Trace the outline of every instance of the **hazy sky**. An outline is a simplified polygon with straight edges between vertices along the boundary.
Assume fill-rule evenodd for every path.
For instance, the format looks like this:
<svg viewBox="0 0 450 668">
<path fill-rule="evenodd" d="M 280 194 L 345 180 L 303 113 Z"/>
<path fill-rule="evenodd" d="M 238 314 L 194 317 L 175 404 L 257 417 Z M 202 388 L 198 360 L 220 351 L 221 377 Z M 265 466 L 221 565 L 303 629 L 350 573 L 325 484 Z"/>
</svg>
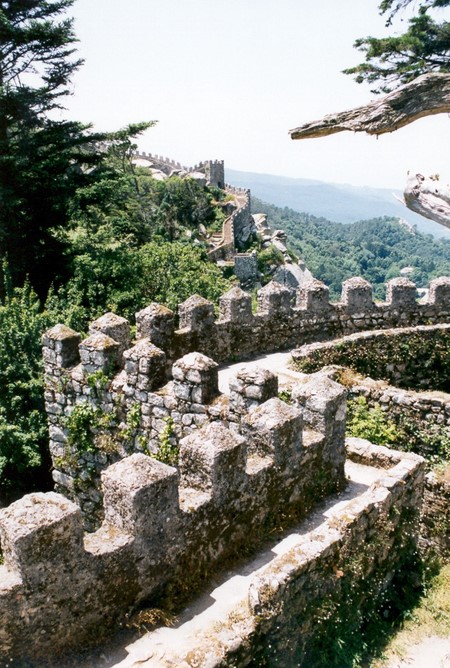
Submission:
<svg viewBox="0 0 450 668">
<path fill-rule="evenodd" d="M 86 61 L 74 79 L 74 96 L 67 101 L 70 118 L 93 123 L 97 129 L 112 130 L 140 120 L 158 120 L 157 127 L 149 130 L 139 139 L 139 149 L 165 155 L 190 165 L 207 158 L 224 159 L 228 168 L 352 184 L 402 188 L 408 169 L 427 174 L 440 173 L 442 179 L 450 180 L 450 118 L 446 115 L 423 119 L 393 134 L 376 139 L 359 134 L 343 133 L 322 139 L 291 141 L 288 130 L 329 113 L 365 103 L 374 98 L 366 85 L 358 85 L 340 71 L 359 62 L 362 56 L 352 46 L 356 37 L 385 34 L 384 19 L 377 14 L 378 0 L 76 0 L 72 10 L 81 55 Z M 449 9 L 438 14 L 449 19 Z"/>
</svg>

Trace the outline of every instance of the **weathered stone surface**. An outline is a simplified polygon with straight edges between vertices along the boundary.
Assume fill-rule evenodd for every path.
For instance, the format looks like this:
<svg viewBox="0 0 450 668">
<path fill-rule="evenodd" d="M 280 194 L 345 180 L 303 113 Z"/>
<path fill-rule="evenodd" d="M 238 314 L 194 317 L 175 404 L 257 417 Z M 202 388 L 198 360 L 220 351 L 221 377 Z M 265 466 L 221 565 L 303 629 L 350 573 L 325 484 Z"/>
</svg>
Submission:
<svg viewBox="0 0 450 668">
<path fill-rule="evenodd" d="M 137 338 L 147 338 L 155 345 L 159 347 L 164 347 L 173 335 L 175 327 L 175 313 L 161 304 L 153 303 L 147 307 L 136 313 L 136 320 Z"/>
</svg>

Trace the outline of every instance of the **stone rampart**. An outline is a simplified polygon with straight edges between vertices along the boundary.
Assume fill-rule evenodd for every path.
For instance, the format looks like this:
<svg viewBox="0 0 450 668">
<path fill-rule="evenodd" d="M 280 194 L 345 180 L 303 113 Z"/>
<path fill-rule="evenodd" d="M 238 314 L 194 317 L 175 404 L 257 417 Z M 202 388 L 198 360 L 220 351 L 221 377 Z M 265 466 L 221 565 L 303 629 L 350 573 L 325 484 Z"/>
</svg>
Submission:
<svg viewBox="0 0 450 668">
<path fill-rule="evenodd" d="M 145 160 L 152 164 L 153 167 L 162 171 L 168 175 L 174 172 L 187 172 L 191 171 L 191 168 L 182 165 L 178 162 L 167 157 L 142 151 L 138 151 L 132 156 L 136 159 Z"/>
<path fill-rule="evenodd" d="M 93 333 L 81 343 L 78 334 L 59 324 L 44 334 L 44 351 L 46 387 L 45 397 L 49 423 L 50 450 L 54 467 L 53 474 L 57 490 L 79 503 L 84 515 L 86 528 L 96 528 L 102 518 L 102 498 L 99 487 L 100 473 L 109 465 L 135 452 L 149 453 L 175 462 L 180 439 L 193 433 L 208 422 L 223 421 L 236 432 L 251 429 L 246 420 L 247 412 L 276 397 L 278 390 L 277 376 L 269 372 L 240 371 L 230 383 L 230 397 L 220 395 L 218 387 L 218 364 L 201 353 L 189 353 L 172 364 L 169 383 L 166 376 L 167 369 L 165 353 L 146 338 L 139 339 L 135 345 L 122 351 L 123 365 L 118 367 L 119 338 L 123 347 L 129 345 L 129 325 L 124 319 L 109 313 L 92 324 Z M 325 467 L 335 481 L 343 476 L 342 432 L 332 446 L 336 461 L 333 465 L 329 459 L 315 463 Z M 319 384 L 329 398 L 331 410 L 337 411 L 336 403 L 344 401 L 342 391 L 333 398 L 333 389 L 324 386 L 329 382 L 324 377 Z M 138 331 L 148 326 L 149 308 L 138 314 Z M 213 323 L 213 314 L 206 310 L 202 313 L 203 323 L 209 318 Z M 271 406 L 274 415 L 284 409 L 284 403 Z M 159 307 L 159 315 L 168 314 Z M 308 422 L 317 428 L 311 416 Z M 164 329 L 159 329 L 159 336 L 164 335 Z M 328 434 L 324 425 L 322 431 Z"/>
<path fill-rule="evenodd" d="M 336 305 L 328 304 L 326 287 L 314 282 L 299 292 L 300 306 L 292 306 L 290 291 L 273 282 L 258 292 L 258 311 L 253 315 L 250 295 L 236 287 L 221 298 L 221 315 L 216 321 L 212 303 L 195 295 L 179 306 L 179 330 L 175 324 L 175 314 L 164 306 L 153 304 L 137 314 L 137 341 L 133 346 L 130 341 L 130 327 L 126 319 L 107 313 L 92 324 L 90 336 L 83 341 L 76 332 L 59 325 L 45 333 L 43 354 L 46 371 L 46 405 L 49 421 L 50 443 L 56 488 L 81 505 L 88 529 L 96 528 L 102 517 L 102 500 L 98 485 L 100 473 L 110 464 L 135 452 L 175 456 L 179 440 L 211 421 L 223 420 L 236 430 L 240 430 L 241 406 L 248 404 L 247 393 L 253 408 L 277 393 L 276 388 L 266 395 L 265 380 L 241 379 L 229 398 L 219 394 L 217 383 L 217 362 L 279 348 L 313 338 L 323 338 L 343 329 L 364 328 L 384 323 L 438 320 L 447 317 L 448 304 L 439 291 L 450 283 L 449 279 L 437 279 L 428 301 L 421 303 L 408 302 L 406 310 L 393 310 L 390 302 L 370 307 L 367 285 L 363 285 L 366 313 L 360 304 L 354 311 L 353 279 L 344 285 L 343 301 Z M 361 285 L 359 278 L 354 289 L 360 297 Z"/>
<path fill-rule="evenodd" d="M 336 646 L 332 643 L 351 628 L 355 634 L 366 611 L 374 609 L 388 589 L 397 571 L 413 569 L 416 536 L 423 481 L 423 460 L 416 455 L 397 452 L 357 439 L 349 439 L 348 453 L 362 464 L 379 467 L 380 478 L 353 500 L 334 512 L 331 517 L 321 516 L 315 529 L 298 527 L 285 538 L 289 548 L 283 551 L 279 545 L 268 560 L 248 579 L 238 598 L 233 589 L 233 603 L 218 620 L 211 614 L 204 622 L 188 628 L 160 629 L 145 637 L 145 666 L 152 668 L 201 666 L 211 668 L 227 666 L 281 666 L 288 668 L 327 665 L 328 652 L 335 661 Z M 137 652 L 133 662 L 133 655 L 118 665 L 137 668 L 143 657 Z"/>
<path fill-rule="evenodd" d="M 160 328 L 164 317 L 167 322 L 164 341 L 159 336 L 157 345 L 163 348 L 169 360 L 174 360 L 194 350 L 204 353 L 219 363 L 233 359 L 242 359 L 261 354 L 289 348 L 311 342 L 329 340 L 352 332 L 450 322 L 450 278 L 444 277 L 431 282 L 427 299 L 418 301 L 410 301 L 411 286 L 415 291 L 415 285 L 407 281 L 405 303 L 401 299 L 405 279 L 394 279 L 388 283 L 388 297 L 385 302 L 373 303 L 371 285 L 359 277 L 344 281 L 341 300 L 337 303 L 330 303 L 326 286 L 318 280 L 311 281 L 298 290 L 296 304 L 292 302 L 291 290 L 273 281 L 258 291 L 258 306 L 256 312 L 252 311 L 251 296 L 238 288 L 233 288 L 220 298 L 220 314 L 216 321 L 213 316 L 213 304 L 195 295 L 179 306 L 179 325 L 177 330 L 175 314 L 166 310 L 163 315 L 153 306 Z M 151 312 L 146 320 L 147 329 L 138 327 L 140 336 L 147 336 L 153 341 L 152 317 Z"/>
<path fill-rule="evenodd" d="M 379 405 L 389 419 L 394 421 L 400 428 L 408 424 L 428 435 L 428 439 L 414 444 L 414 451 L 427 459 L 432 459 L 441 455 L 438 451 L 439 445 L 432 437 L 435 430 L 447 429 L 450 444 L 450 395 L 439 392 L 418 392 L 411 390 L 406 390 L 391 386 L 384 382 L 375 381 L 369 377 L 361 380 L 357 380 L 349 392 L 350 397 L 362 396 L 366 398 L 368 405 L 372 407 Z"/>
<path fill-rule="evenodd" d="M 450 395 L 439 392 L 419 392 L 403 390 L 369 378 L 356 381 L 349 391 L 349 397 L 364 396 L 370 408 L 380 406 L 389 421 L 395 424 L 404 447 L 424 457 L 428 462 L 428 471 L 425 480 L 424 500 L 422 506 L 420 541 L 421 548 L 426 551 L 431 549 L 445 561 L 449 560 L 450 548 L 450 482 L 448 461 L 450 453 Z"/>
<path fill-rule="evenodd" d="M 138 151 L 133 154 L 134 159 L 147 161 L 153 167 L 161 171 L 169 176 L 175 173 L 180 173 L 187 174 L 197 172 L 205 174 L 208 185 L 225 189 L 224 165 L 224 161 L 220 160 L 209 160 L 203 161 L 193 167 L 188 167 L 183 165 L 179 162 L 165 156 L 139 151 Z"/>
<path fill-rule="evenodd" d="M 276 390 L 276 380 L 269 372 L 251 373 L 250 385 L 243 371 L 233 384 L 239 417 L 232 430 L 222 422 L 209 423 L 180 441 L 178 469 L 138 452 L 109 466 L 102 474 L 104 522 L 96 532 L 84 535 L 80 506 L 55 492 L 30 494 L 0 512 L 0 538 L 4 561 L 0 568 L 0 651 L 3 656 L 21 659 L 53 656 L 63 649 L 98 639 L 102 628 L 109 628 L 141 601 L 157 601 L 168 586 L 175 592 L 178 583 L 195 590 L 196 583 L 212 573 L 223 560 L 237 558 L 243 549 L 257 544 L 283 522 L 305 516 L 315 502 L 344 484 L 345 390 L 334 382 L 318 375 L 299 391 L 297 405 L 288 405 L 275 397 L 259 403 Z M 187 385 L 197 401 L 207 402 L 215 392 L 216 364 L 201 356 L 202 367 L 194 369 L 185 359 L 174 366 L 174 381 L 184 398 Z M 118 350 L 112 339 L 101 333 L 94 341 L 104 346 L 80 345 L 83 366 L 103 368 Z M 142 342 L 146 355 L 140 358 L 137 384 L 148 392 L 148 382 L 139 381 L 153 361 L 158 366 L 161 356 Z M 74 362 L 61 332 L 53 351 L 60 361 Z M 317 431 L 303 428 L 303 415 Z M 135 364 L 133 356 L 125 352 L 126 361 Z M 129 379 L 135 367 L 124 369 Z"/>
</svg>

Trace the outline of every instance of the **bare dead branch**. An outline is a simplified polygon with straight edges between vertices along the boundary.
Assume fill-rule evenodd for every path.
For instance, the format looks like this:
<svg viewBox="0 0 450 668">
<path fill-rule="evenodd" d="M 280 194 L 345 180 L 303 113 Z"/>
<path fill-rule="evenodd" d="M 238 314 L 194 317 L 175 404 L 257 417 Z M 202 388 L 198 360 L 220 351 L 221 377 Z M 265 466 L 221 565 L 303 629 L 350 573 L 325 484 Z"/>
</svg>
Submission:
<svg viewBox="0 0 450 668">
<path fill-rule="evenodd" d="M 436 179 L 426 178 L 420 174 L 409 174 L 404 192 L 404 202 L 407 208 L 417 213 L 446 227 L 450 228 L 450 187 L 446 186 L 442 187 Z"/>
<path fill-rule="evenodd" d="M 375 100 L 366 105 L 350 110 L 326 116 L 319 120 L 304 124 L 290 131 L 291 139 L 315 138 L 329 135 L 344 131 L 365 132 L 372 135 L 378 135 L 394 131 L 423 117 L 443 113 L 450 113 L 450 74 L 436 73 L 428 73 L 399 88 L 385 96 Z"/>
</svg>

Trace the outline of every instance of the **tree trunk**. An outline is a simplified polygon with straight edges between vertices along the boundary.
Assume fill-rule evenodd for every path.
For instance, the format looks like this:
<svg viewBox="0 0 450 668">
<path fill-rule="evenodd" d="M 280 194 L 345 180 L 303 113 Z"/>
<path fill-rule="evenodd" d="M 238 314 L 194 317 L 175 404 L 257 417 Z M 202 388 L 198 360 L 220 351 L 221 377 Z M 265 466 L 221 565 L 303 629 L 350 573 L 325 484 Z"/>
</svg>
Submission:
<svg viewBox="0 0 450 668">
<path fill-rule="evenodd" d="M 450 74 L 434 73 L 428 73 L 397 89 L 385 96 L 355 109 L 328 115 L 319 120 L 304 124 L 290 131 L 291 139 L 315 138 L 329 135 L 344 131 L 365 132 L 372 135 L 378 135 L 394 131 L 423 117 L 441 113 L 450 113 Z"/>
</svg>

